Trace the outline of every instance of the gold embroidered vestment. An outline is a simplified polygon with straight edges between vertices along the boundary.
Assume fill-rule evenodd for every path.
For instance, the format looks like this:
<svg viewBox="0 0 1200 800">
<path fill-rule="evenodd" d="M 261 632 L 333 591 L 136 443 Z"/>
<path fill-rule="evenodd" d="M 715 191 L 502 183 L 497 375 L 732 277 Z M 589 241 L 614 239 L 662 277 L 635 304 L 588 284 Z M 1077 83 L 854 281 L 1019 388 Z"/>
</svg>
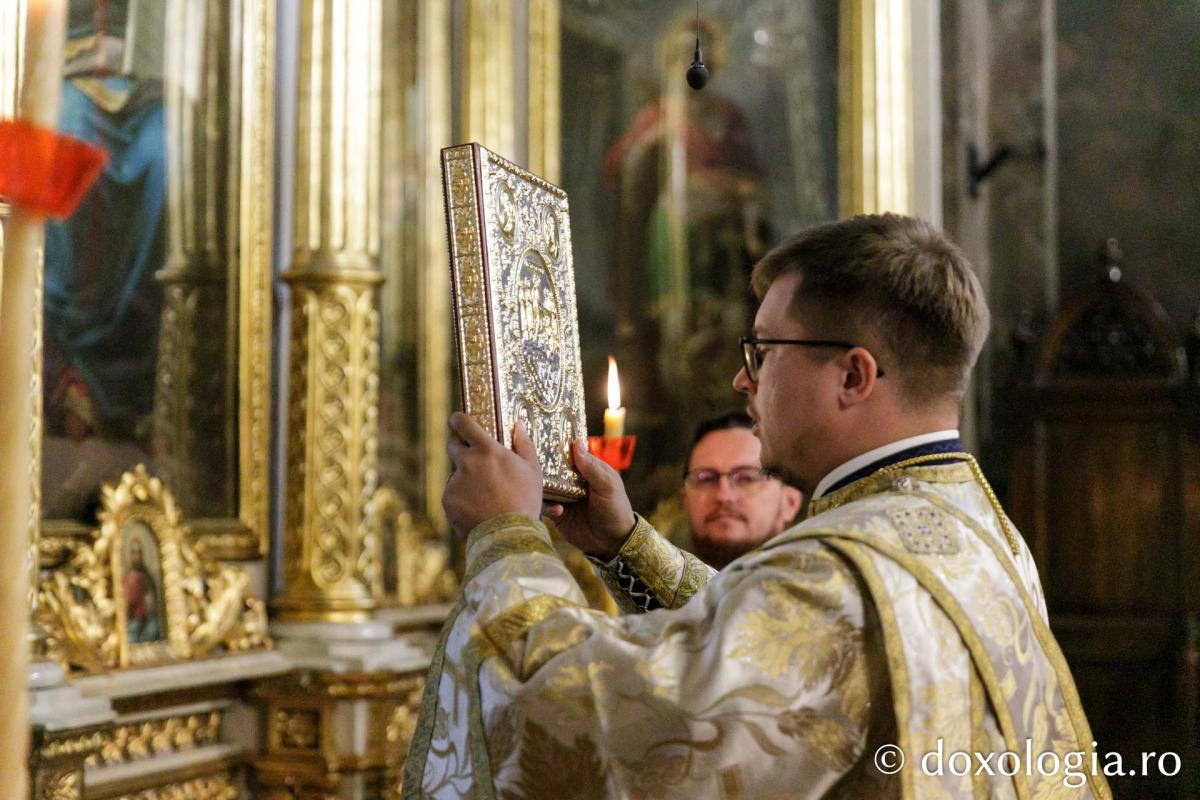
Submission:
<svg viewBox="0 0 1200 800">
<path fill-rule="evenodd" d="M 1014 797 L 1021 798 L 1111 797 L 1103 777 L 1050 775 L 1023 768 L 1015 775 L 925 775 L 918 767 L 921 756 L 941 746 L 945 753 L 1081 753 L 1089 764 L 1092 739 L 1064 660 L 1049 631 L 1035 567 L 1019 535 L 1015 554 L 990 502 L 966 464 L 954 463 L 868 477 L 814 502 L 811 517 L 715 574 L 665 541 L 642 519 L 620 556 L 661 610 L 615 617 L 591 610 L 540 522 L 514 515 L 496 517 L 471 533 L 464 593 L 448 621 L 432 665 L 404 777 L 405 797 L 602 798 Z M 885 775 L 874 766 L 875 751 L 885 743 L 900 746 L 909 763 L 895 775 Z M 613 589 L 627 590 L 606 567 L 601 574 Z M 639 605 L 617 596 L 625 610 Z"/>
</svg>

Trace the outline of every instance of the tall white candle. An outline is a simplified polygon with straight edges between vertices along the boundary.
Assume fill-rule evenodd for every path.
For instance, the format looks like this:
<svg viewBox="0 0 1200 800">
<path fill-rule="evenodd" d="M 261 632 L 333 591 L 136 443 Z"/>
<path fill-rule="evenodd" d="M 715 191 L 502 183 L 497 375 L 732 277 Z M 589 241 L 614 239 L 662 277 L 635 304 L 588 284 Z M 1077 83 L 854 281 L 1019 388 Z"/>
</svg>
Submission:
<svg viewBox="0 0 1200 800">
<path fill-rule="evenodd" d="M 28 739 L 26 685 L 29 651 L 27 639 L 29 608 L 28 603 L 29 561 L 36 509 L 32 505 L 33 404 L 41 400 L 32 387 L 34 349 L 35 289 L 42 239 L 42 218 L 26 209 L 14 208 L 5 228 L 0 308 L 0 389 L 0 464 L 4 468 L 0 486 L 0 621 L 0 743 L 0 783 L 12 797 L 27 797 L 26 750 Z M 22 53 L 22 70 L 17 116 L 43 128 L 55 126 L 61 86 L 66 16 L 66 0 L 27 0 Z"/>
</svg>

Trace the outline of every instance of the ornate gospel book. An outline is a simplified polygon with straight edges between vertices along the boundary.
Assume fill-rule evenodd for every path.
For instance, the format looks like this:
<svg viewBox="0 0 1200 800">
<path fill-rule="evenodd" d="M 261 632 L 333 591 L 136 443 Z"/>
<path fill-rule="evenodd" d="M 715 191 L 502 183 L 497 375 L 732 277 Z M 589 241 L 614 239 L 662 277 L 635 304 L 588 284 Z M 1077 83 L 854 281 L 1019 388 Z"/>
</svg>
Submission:
<svg viewBox="0 0 1200 800">
<path fill-rule="evenodd" d="M 567 195 L 564 191 L 475 143 L 442 149 L 443 184 L 447 218 L 456 341 L 464 409 L 508 448 L 512 446 L 512 427 L 521 420 L 534 443 L 543 470 L 545 497 L 569 502 L 586 496 L 585 483 L 569 463 L 569 442 L 586 437 L 586 429 Z"/>
</svg>

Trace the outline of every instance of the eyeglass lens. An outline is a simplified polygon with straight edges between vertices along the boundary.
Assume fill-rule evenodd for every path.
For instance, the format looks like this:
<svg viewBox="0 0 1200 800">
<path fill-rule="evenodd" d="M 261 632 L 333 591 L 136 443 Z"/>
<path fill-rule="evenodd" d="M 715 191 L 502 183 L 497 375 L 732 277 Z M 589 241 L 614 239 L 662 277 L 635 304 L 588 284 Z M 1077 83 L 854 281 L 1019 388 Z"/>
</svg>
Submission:
<svg viewBox="0 0 1200 800">
<path fill-rule="evenodd" d="M 766 477 L 761 469 L 748 467 L 724 472 L 712 470 L 699 470 L 688 473 L 687 483 L 693 487 L 708 490 L 715 489 L 719 484 L 721 477 L 727 476 L 731 487 L 737 489 L 743 489 L 754 486 L 763 481 Z"/>
</svg>

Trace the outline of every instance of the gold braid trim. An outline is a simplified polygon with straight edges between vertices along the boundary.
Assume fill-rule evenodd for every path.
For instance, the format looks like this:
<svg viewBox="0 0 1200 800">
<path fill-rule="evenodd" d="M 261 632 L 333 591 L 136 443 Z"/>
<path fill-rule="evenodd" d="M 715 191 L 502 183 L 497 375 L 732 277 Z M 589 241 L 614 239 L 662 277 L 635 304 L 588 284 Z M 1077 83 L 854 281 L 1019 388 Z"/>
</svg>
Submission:
<svg viewBox="0 0 1200 800">
<path fill-rule="evenodd" d="M 689 553 L 681 551 L 685 561 L 685 567 L 683 577 L 670 607 L 677 608 L 682 606 L 707 585 L 712 573 L 711 569 L 698 558 Z"/>
<path fill-rule="evenodd" d="M 879 619 L 884 638 L 884 645 L 889 676 L 892 688 L 893 703 L 897 726 L 897 744 L 904 753 L 914 753 L 911 732 L 912 701 L 907 662 L 904 653 L 898 619 L 882 579 L 865 548 L 850 542 L 840 542 L 834 549 L 850 561 L 857 569 L 869 591 Z M 901 769 L 900 776 L 902 800 L 916 800 L 914 773 L 911 769 Z"/>
<path fill-rule="evenodd" d="M 988 701 L 977 669 L 971 664 L 969 675 L 969 693 L 971 728 L 971 738 L 973 751 L 977 753 L 988 753 L 991 749 L 991 743 L 985 727 L 985 717 Z M 976 797 L 988 797 L 990 790 L 987 779 L 982 770 L 977 770 L 973 778 L 973 790 Z"/>
<path fill-rule="evenodd" d="M 466 541 L 465 548 L 468 562 L 473 560 L 474 550 L 483 544 L 485 540 L 494 535 L 510 532 L 514 530 L 533 531 L 545 531 L 548 539 L 549 533 L 541 522 L 531 517 L 516 513 L 504 513 L 491 518 L 477 525 L 469 534 Z"/>
<path fill-rule="evenodd" d="M 840 545 L 844 542 L 856 542 L 872 549 L 901 565 L 930 595 L 938 606 L 954 624 L 975 665 L 986 688 L 1008 749 L 1018 752 L 1020 748 L 1012 715 L 988 651 L 963 608 L 932 571 L 905 552 L 858 532 L 839 531 L 822 533 L 820 537 L 827 545 L 849 557 L 850 553 Z M 1013 777 L 1018 800 L 1029 800 L 1030 796 L 1027 777 L 1019 771 Z"/>
<path fill-rule="evenodd" d="M 472 792 L 476 800 L 494 800 L 495 795 L 490 756 L 487 747 L 483 714 L 479 673 L 483 660 L 495 654 L 490 642 L 473 636 L 464 649 L 464 664 L 468 698 L 468 748 L 471 755 Z"/>
<path fill-rule="evenodd" d="M 463 582 L 464 586 L 498 560 L 516 553 L 540 553 L 555 555 L 546 527 L 524 515 L 506 514 L 491 519 L 476 527 L 468 537 L 469 568 Z M 425 684 L 417 723 L 404 766 L 402 800 L 419 800 L 422 796 L 422 784 L 437 717 L 439 692 L 445 665 L 448 639 L 459 616 L 466 606 L 465 596 L 460 596 L 444 625 L 432 657 Z M 488 800 L 494 797 L 490 760 L 486 749 L 479 681 L 479 669 L 485 658 L 499 654 L 490 638 L 475 633 L 464 649 L 468 702 L 468 745 L 471 755 L 474 780 L 473 793 L 476 798 Z M 504 620 L 506 614 L 492 621 L 498 637 L 517 626 Z M 542 600 L 547 596 L 539 596 L 530 602 Z"/>
<path fill-rule="evenodd" d="M 498 653 L 507 654 L 513 644 L 525 635 L 529 628 L 543 620 L 556 610 L 565 607 L 580 607 L 576 604 L 557 595 L 538 595 L 516 606 L 510 608 L 483 624 L 481 632 L 474 635 L 472 639 L 481 636 L 485 637 Z"/>
<path fill-rule="evenodd" d="M 858 542 L 902 565 L 933 598 L 938 605 L 955 624 L 976 665 L 979 676 L 990 699 L 1008 748 L 1016 750 L 1019 746 L 1012 717 L 986 649 L 964 610 L 929 568 L 903 551 L 861 533 L 849 531 L 824 532 L 794 538 L 819 538 L 841 552 L 840 542 Z M 997 552 L 997 556 L 1016 584 L 1033 631 L 1052 670 L 1075 733 L 1077 748 L 1090 760 L 1092 736 L 1067 664 L 1050 631 L 1037 612 L 1007 559 Z M 1103 800 L 1113 797 L 1104 776 L 1089 774 L 1088 778 L 1095 796 Z M 1028 798 L 1028 787 L 1017 781 L 1017 797 Z M 1026 778 L 1019 772 L 1016 778 Z M 977 532 L 978 527 L 968 522 Z"/>
<path fill-rule="evenodd" d="M 705 585 L 710 571 L 701 561 L 671 544 L 663 537 L 641 516 L 637 514 L 637 523 L 633 531 L 620 550 L 618 556 L 636 575 L 666 608 L 678 608 Z"/>
<path fill-rule="evenodd" d="M 881 485 L 891 479 L 899 472 L 935 461 L 949 459 L 959 459 L 966 462 L 972 476 L 981 488 L 993 510 L 1014 556 L 1020 551 L 1006 514 L 973 455 L 964 452 L 929 454 L 913 457 L 884 467 L 827 498 L 815 498 L 810 505 L 809 517 L 832 510 L 846 503 L 881 490 Z"/>
<path fill-rule="evenodd" d="M 891 476 L 880 477 L 879 473 L 873 473 L 846 486 L 807 502 L 805 520 L 860 499 L 894 489 L 896 480 Z M 917 481 L 936 483 L 959 483 L 973 480 L 973 474 L 968 465 L 960 461 L 949 464 L 930 466 L 917 466 L 908 468 L 905 474 Z"/>
<path fill-rule="evenodd" d="M 468 565 L 463 582 L 464 586 L 497 561 L 507 556 L 519 553 L 541 553 L 558 557 L 551 543 L 549 533 L 545 526 L 524 515 L 506 514 L 491 519 L 477 527 L 469 536 L 467 545 Z"/>
<path fill-rule="evenodd" d="M 461 595 L 446 620 L 432 656 L 424 687 L 417 723 L 410 744 L 403 770 L 402 788 L 402 800 L 420 800 L 424 773 L 433 736 L 438 708 L 438 698 L 445 662 L 447 642 L 457 618 L 465 606 L 465 599 Z"/>
<path fill-rule="evenodd" d="M 995 540 L 973 520 L 959 509 L 932 493 L 917 492 L 917 494 L 958 519 L 974 531 L 979 538 L 990 548 L 1016 587 L 1030 621 L 1033 632 L 1055 672 L 1068 714 L 1074 727 L 1082 749 L 1090 759 L 1090 744 L 1094 738 L 1080 699 L 1068 664 L 1053 634 L 1041 616 L 1010 560 L 1006 558 Z M 1094 790 L 1099 798 L 1112 798 L 1111 791 L 1102 777 L 1098 779 L 1103 785 L 1097 784 L 1097 776 L 1091 776 Z"/>
</svg>

